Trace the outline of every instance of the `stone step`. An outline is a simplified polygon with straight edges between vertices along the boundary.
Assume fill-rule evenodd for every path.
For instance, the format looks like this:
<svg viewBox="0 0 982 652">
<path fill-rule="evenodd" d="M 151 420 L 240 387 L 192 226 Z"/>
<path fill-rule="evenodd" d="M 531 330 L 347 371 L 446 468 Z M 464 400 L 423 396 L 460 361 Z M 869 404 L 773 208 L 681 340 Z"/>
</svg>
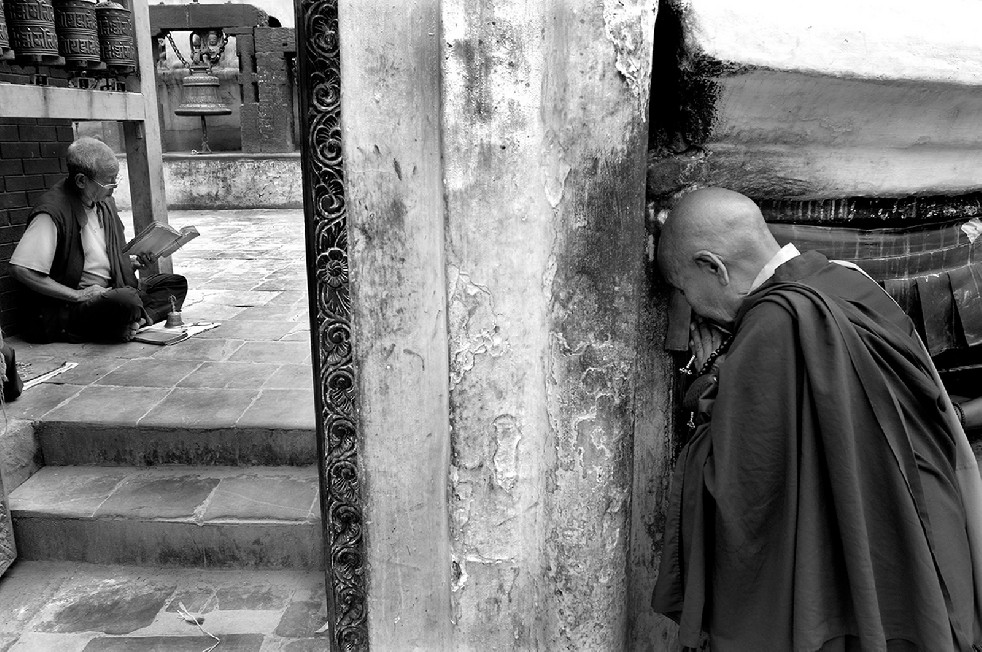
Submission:
<svg viewBox="0 0 982 652">
<path fill-rule="evenodd" d="M 35 432 L 45 465 L 113 465 L 146 466 L 165 464 L 243 466 L 311 465 L 316 463 L 316 430 L 309 428 L 258 426 L 197 427 L 176 423 L 172 425 L 133 425 L 109 424 L 90 421 L 64 421 L 44 419 L 35 423 Z"/>
<path fill-rule="evenodd" d="M 312 569 L 323 568 L 322 537 L 316 467 L 264 466 L 257 467 L 183 466 L 127 467 L 120 466 L 49 466 L 43 468 L 8 496 L 19 559 L 80 561 L 92 563 L 221 568 L 279 568 Z"/>
</svg>

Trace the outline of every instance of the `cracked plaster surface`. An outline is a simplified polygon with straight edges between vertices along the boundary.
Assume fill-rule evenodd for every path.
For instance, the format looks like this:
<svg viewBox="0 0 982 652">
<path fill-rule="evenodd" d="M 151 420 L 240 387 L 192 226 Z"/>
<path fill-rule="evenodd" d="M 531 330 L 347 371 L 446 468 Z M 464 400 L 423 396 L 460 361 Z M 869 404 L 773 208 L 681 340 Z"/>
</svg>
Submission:
<svg viewBox="0 0 982 652">
<path fill-rule="evenodd" d="M 647 35 L 653 31 L 656 7 L 647 0 L 604 0 L 603 13 L 605 36 L 614 48 L 616 59 L 615 66 L 624 79 L 634 97 L 646 107 L 648 95 L 647 81 L 649 77 L 651 51 Z"/>
<path fill-rule="evenodd" d="M 470 275 L 451 267 L 448 280 L 449 285 L 448 298 L 450 365 L 450 390 L 453 391 L 481 356 L 499 357 L 507 351 L 508 345 L 499 330 L 500 315 L 495 311 L 494 298 L 488 287 L 472 281 Z"/>
</svg>

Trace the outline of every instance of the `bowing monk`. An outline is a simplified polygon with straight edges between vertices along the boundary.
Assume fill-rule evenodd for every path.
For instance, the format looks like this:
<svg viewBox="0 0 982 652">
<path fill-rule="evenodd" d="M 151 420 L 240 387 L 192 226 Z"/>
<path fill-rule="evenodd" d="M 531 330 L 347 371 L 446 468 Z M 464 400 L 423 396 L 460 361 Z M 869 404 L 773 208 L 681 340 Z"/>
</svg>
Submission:
<svg viewBox="0 0 982 652">
<path fill-rule="evenodd" d="M 733 191 L 709 188 L 687 194 L 670 213 L 659 240 L 658 261 L 665 278 L 683 293 L 699 320 L 690 340 L 700 368 L 684 403 L 692 409 L 691 434 L 677 461 L 659 574 L 652 600 L 654 609 L 678 621 L 682 646 L 698 647 L 707 635 L 712 651 L 974 650 L 982 639 L 979 614 L 982 559 L 982 485 L 975 459 L 934 368 L 909 319 L 887 294 L 859 269 L 775 243 L 755 203 Z"/>
</svg>

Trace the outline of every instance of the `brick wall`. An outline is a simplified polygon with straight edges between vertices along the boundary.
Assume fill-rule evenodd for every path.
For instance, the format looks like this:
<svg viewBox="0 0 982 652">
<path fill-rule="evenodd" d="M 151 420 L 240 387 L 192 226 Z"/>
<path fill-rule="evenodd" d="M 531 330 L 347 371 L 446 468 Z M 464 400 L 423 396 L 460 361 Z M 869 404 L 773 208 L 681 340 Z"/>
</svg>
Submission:
<svg viewBox="0 0 982 652">
<path fill-rule="evenodd" d="M 64 160 L 67 148 L 74 138 L 72 122 L 64 120 L 30 119 L 0 119 L 0 326 L 5 334 L 17 334 L 17 316 L 21 305 L 20 286 L 8 276 L 7 264 L 18 241 L 25 230 L 31 207 L 47 189 L 63 178 L 67 171 Z"/>
</svg>

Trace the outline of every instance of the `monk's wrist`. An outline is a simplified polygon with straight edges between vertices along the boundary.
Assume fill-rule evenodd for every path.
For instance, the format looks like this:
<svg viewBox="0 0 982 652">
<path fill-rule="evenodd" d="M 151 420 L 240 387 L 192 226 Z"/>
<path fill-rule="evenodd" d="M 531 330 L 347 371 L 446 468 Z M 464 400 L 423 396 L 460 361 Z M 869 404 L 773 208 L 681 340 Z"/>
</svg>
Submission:
<svg viewBox="0 0 982 652">
<path fill-rule="evenodd" d="M 955 414 L 963 430 L 966 426 L 966 420 L 965 413 L 963 408 L 960 404 L 956 402 L 952 402 Z"/>
</svg>

